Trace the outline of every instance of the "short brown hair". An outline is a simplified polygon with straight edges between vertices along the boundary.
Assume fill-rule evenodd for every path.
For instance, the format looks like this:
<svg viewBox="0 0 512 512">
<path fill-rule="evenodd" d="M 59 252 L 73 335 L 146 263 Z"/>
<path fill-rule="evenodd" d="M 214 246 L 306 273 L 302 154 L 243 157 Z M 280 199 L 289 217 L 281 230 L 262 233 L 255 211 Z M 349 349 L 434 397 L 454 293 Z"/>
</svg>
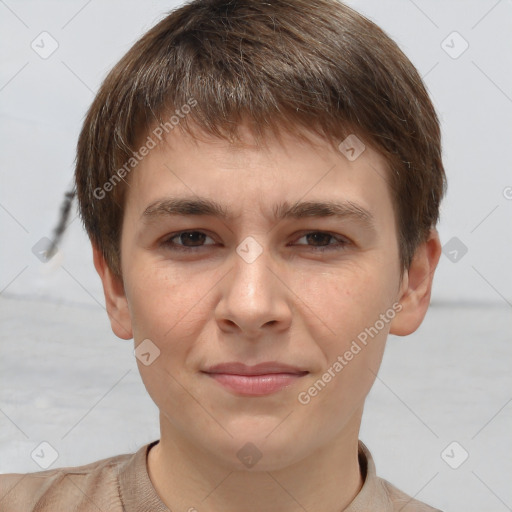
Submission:
<svg viewBox="0 0 512 512">
<path fill-rule="evenodd" d="M 162 123 L 172 110 L 194 101 L 194 108 L 180 120 L 179 128 L 194 136 L 194 129 L 229 140 L 237 139 L 241 122 L 248 121 L 255 136 L 260 137 L 270 132 L 278 137 L 280 129 L 296 134 L 310 130 L 337 144 L 352 132 L 384 156 L 389 168 L 386 177 L 393 196 L 402 272 L 409 267 L 418 244 L 425 240 L 439 219 L 439 206 L 446 189 L 446 180 L 442 162 L 439 121 L 421 78 L 413 65 L 393 41 L 375 24 L 345 5 L 333 0 L 195 0 L 173 11 L 138 40 L 106 77 L 86 116 L 78 142 L 75 179 L 81 217 L 92 243 L 100 249 L 112 271 L 121 278 L 120 234 L 127 186 L 120 170 L 133 155 L 137 144 L 156 123 Z"/>
</svg>

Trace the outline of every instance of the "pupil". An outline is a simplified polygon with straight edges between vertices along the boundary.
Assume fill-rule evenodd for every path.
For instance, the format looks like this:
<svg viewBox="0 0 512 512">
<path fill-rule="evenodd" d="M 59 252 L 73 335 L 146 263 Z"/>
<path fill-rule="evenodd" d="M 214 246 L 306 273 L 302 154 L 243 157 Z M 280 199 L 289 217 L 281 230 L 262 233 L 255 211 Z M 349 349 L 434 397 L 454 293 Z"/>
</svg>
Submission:
<svg viewBox="0 0 512 512">
<path fill-rule="evenodd" d="M 183 233 L 181 236 L 181 240 L 184 244 L 185 246 L 187 241 L 192 242 L 193 245 L 200 245 L 204 240 L 205 234 L 198 232 L 186 232 L 188 233 Z M 199 236 L 199 240 L 197 240 L 196 236 Z"/>
<path fill-rule="evenodd" d="M 326 233 L 312 233 L 307 235 L 308 241 L 312 240 L 317 242 L 320 241 L 320 242 L 324 241 L 326 243 L 324 244 L 319 244 L 322 245 L 330 245 L 328 244 L 330 237 L 332 236 Z M 320 240 L 317 239 L 321 238 L 320 239 Z"/>
</svg>

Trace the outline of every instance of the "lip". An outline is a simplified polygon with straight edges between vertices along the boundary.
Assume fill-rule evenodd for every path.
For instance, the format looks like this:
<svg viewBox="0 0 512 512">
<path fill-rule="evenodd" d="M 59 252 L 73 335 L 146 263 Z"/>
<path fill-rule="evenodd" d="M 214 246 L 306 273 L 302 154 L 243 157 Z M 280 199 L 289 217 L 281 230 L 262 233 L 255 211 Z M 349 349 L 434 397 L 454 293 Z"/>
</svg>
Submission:
<svg viewBox="0 0 512 512">
<path fill-rule="evenodd" d="M 310 372 L 293 366 L 276 362 L 266 362 L 251 366 L 246 365 L 238 362 L 230 362 L 212 366 L 203 372 L 220 384 L 229 390 L 238 394 L 248 396 L 262 396 L 274 393 L 292 385 L 299 379 Z"/>
</svg>

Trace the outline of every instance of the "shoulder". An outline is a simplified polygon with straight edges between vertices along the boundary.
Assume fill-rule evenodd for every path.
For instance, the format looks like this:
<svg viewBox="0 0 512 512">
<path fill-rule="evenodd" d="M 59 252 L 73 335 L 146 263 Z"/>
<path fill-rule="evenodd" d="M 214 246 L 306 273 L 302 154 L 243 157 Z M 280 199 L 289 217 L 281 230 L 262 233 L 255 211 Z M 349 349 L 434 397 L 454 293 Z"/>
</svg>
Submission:
<svg viewBox="0 0 512 512">
<path fill-rule="evenodd" d="M 36 512 L 63 510 L 82 512 L 96 510 L 123 511 L 119 494 L 118 476 L 119 472 L 130 460 L 135 454 L 124 454 L 100 460 L 86 465 L 74 467 L 66 467 L 32 473 L 20 474 L 6 474 L 0 475 L 0 508 L 3 512 L 38 511 Z"/>
<path fill-rule="evenodd" d="M 432 507 L 411 497 L 403 492 L 386 480 L 378 478 L 380 484 L 383 488 L 393 506 L 393 511 L 410 512 L 443 512 L 438 509 Z"/>
</svg>

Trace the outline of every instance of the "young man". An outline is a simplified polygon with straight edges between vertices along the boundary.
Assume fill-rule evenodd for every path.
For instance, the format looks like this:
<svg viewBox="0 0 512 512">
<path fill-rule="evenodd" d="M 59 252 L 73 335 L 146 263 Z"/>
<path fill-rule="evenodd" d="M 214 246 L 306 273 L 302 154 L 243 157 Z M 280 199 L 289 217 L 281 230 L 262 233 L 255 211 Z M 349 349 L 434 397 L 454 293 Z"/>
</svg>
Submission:
<svg viewBox="0 0 512 512">
<path fill-rule="evenodd" d="M 92 242 L 95 266 L 102 280 L 112 329 L 119 338 L 134 339 L 138 365 L 147 390 L 159 408 L 161 437 L 138 451 L 77 467 L 1 477 L 1 510 L 220 511 L 434 511 L 376 476 L 371 454 L 358 437 L 365 399 L 376 377 L 388 334 L 407 336 L 419 327 L 429 306 L 432 281 L 441 250 L 435 227 L 445 186 L 438 119 L 417 71 L 393 42 L 374 24 L 335 0 L 195 0 L 170 14 L 136 43 L 105 80 L 87 116 L 78 142 L 76 188 L 82 219 Z"/>
</svg>

